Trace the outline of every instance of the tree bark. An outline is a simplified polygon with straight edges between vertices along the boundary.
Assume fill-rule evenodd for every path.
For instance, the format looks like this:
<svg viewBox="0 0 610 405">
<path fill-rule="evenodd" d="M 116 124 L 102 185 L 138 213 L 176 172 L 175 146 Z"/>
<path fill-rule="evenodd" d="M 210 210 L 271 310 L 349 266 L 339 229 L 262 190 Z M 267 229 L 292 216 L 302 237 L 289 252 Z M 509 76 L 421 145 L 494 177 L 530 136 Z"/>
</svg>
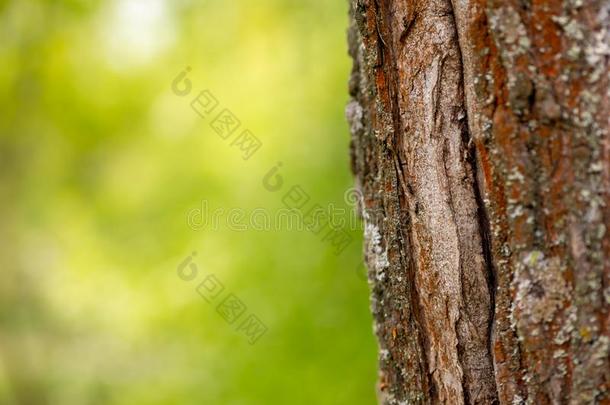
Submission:
<svg viewBox="0 0 610 405">
<path fill-rule="evenodd" d="M 446 403 L 557 404 L 609 403 L 610 293 L 610 241 L 608 237 L 610 177 L 609 101 L 610 1 L 567 0 L 350 0 L 349 50 L 354 62 L 349 87 L 351 98 L 346 113 L 352 135 L 352 168 L 363 197 L 360 211 L 365 221 L 365 254 L 372 291 L 371 304 L 380 349 L 378 389 L 380 404 Z"/>
</svg>

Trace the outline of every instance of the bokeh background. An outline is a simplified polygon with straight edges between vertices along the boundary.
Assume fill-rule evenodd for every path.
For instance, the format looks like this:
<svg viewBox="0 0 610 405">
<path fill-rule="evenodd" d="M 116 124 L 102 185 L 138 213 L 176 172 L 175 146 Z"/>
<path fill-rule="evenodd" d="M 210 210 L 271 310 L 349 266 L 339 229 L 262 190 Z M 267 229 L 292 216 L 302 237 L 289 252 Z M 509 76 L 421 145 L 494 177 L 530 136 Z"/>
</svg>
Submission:
<svg viewBox="0 0 610 405">
<path fill-rule="evenodd" d="M 210 210 L 239 208 L 249 213 L 260 207 L 272 213 L 282 208 L 282 194 L 264 189 L 261 178 L 279 161 L 286 187 L 298 184 L 311 195 L 311 202 L 350 209 L 343 194 L 353 184 L 349 168 L 349 134 L 344 118 L 350 62 L 346 50 L 347 2 L 322 0 L 121 0 L 99 1 L 73 0 L 0 0 L 0 400 L 0 404 L 370 404 L 375 402 L 376 350 L 368 307 L 368 287 L 362 276 L 360 230 L 349 229 L 353 242 L 339 255 L 318 236 L 304 230 L 238 231 L 221 222 L 218 229 L 189 227 L 186 214 L 206 201 Z M 202 118 L 189 107 L 192 97 L 208 88 L 264 145 L 249 161 L 210 128 L 211 118 Z M 207 303 L 195 289 L 208 274 L 213 274 L 269 328 L 255 345 L 219 315 L 215 303 Z M 173 79 L 189 65 L 192 95 L 180 98 L 170 90 Z M 175 270 L 193 251 L 198 273 L 194 281 L 182 281 Z"/>
</svg>

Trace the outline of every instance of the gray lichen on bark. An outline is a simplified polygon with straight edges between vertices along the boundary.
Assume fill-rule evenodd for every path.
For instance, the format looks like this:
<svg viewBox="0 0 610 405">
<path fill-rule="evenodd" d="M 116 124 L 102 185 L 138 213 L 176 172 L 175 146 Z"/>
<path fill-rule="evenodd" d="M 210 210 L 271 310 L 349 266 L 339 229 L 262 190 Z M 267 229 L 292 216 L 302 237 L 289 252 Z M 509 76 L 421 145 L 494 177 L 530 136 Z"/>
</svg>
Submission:
<svg viewBox="0 0 610 405">
<path fill-rule="evenodd" d="M 609 245 L 607 236 L 609 183 L 608 98 L 608 2 L 586 4 L 473 0 L 352 0 L 350 6 L 349 50 L 354 62 L 349 85 L 351 99 L 346 112 L 352 134 L 352 169 L 364 196 L 365 252 L 372 292 L 371 303 L 380 350 L 378 391 L 381 403 L 587 403 L 608 401 Z"/>
</svg>

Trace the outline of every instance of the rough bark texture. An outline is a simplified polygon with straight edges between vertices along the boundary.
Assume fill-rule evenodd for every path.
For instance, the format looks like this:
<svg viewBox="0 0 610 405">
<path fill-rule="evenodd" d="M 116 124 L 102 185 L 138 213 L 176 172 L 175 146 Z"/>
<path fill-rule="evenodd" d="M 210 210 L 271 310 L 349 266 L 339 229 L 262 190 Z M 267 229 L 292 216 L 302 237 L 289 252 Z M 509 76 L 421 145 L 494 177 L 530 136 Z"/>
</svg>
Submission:
<svg viewBox="0 0 610 405">
<path fill-rule="evenodd" d="M 349 87 L 352 98 L 346 111 L 352 134 L 352 162 L 357 184 L 363 194 L 362 215 L 365 221 L 365 253 L 372 290 L 371 301 L 380 348 L 379 397 L 382 404 L 440 403 L 565 404 L 610 403 L 609 323 L 610 287 L 610 241 L 608 237 L 610 174 L 609 103 L 610 1 L 548 0 L 351 0 L 349 43 L 354 64 Z"/>
</svg>

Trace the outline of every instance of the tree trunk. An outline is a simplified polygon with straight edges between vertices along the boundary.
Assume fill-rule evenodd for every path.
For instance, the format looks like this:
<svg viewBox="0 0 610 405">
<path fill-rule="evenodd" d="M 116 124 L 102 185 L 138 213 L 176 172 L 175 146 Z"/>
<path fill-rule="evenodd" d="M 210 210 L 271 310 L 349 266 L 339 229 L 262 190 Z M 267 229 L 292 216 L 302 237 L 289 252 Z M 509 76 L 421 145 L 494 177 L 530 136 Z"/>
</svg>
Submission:
<svg viewBox="0 0 610 405">
<path fill-rule="evenodd" d="M 351 0 L 350 53 L 354 62 L 350 85 L 351 100 L 346 111 L 352 134 L 352 167 L 363 198 L 361 210 L 365 223 L 365 254 L 372 291 L 371 304 L 380 350 L 378 391 L 381 404 L 447 403 L 556 404 L 610 403 L 609 325 L 610 285 L 610 241 L 608 237 L 610 176 L 609 104 L 610 2 L 571 0 Z"/>
</svg>

